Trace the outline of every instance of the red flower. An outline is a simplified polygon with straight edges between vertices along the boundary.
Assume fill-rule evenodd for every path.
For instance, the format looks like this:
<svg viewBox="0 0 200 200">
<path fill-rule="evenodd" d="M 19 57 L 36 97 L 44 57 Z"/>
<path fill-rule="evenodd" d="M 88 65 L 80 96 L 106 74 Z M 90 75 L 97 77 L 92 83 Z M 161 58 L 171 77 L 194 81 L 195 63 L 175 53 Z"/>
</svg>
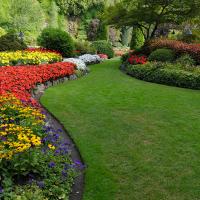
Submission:
<svg viewBox="0 0 200 200">
<path fill-rule="evenodd" d="M 148 61 L 147 60 L 146 56 L 142 56 L 132 55 L 128 58 L 128 62 L 133 65 L 140 64 L 144 64 Z"/>
<path fill-rule="evenodd" d="M 75 65 L 71 63 L 64 62 L 60 62 L 60 63 L 49 64 L 45 64 L 37 66 L 6 66 L 0 67 L 0 95 L 6 94 L 7 93 L 11 93 L 18 98 L 25 101 L 31 101 L 33 104 L 36 101 L 31 98 L 30 90 L 34 88 L 35 87 L 37 83 L 42 83 L 46 82 L 50 80 L 54 80 L 58 78 L 68 76 L 74 74 L 75 70 L 74 69 Z"/>
</svg>

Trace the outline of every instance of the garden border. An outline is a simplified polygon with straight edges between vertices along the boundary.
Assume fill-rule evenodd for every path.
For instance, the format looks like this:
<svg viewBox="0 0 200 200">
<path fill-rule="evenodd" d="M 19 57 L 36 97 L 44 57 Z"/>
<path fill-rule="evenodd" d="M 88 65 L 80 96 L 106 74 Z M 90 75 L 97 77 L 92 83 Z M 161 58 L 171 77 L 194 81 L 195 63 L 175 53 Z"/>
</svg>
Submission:
<svg viewBox="0 0 200 200">
<path fill-rule="evenodd" d="M 85 166 L 85 163 L 83 158 L 75 142 L 72 137 L 71 137 L 69 132 L 64 126 L 58 119 L 58 118 L 51 113 L 41 102 L 41 98 L 45 91 L 47 89 L 52 86 L 57 85 L 61 83 L 64 83 L 70 80 L 74 80 L 78 78 L 75 74 L 62 78 L 59 78 L 50 82 L 50 81 L 41 84 L 36 86 L 36 89 L 32 90 L 31 94 L 33 98 L 37 100 L 40 104 L 43 109 L 44 109 L 48 122 L 50 122 L 51 126 L 57 129 L 61 129 L 62 131 L 62 135 L 63 139 L 65 139 L 69 141 L 71 149 L 71 156 L 72 160 L 78 160 L 82 163 L 81 164 Z M 85 176 L 83 171 L 81 171 L 79 175 L 74 179 L 74 183 L 72 187 L 72 190 L 69 196 L 69 200 L 82 200 L 83 196 L 85 181 Z M 88 74 L 87 70 L 83 72 L 83 76 Z"/>
</svg>

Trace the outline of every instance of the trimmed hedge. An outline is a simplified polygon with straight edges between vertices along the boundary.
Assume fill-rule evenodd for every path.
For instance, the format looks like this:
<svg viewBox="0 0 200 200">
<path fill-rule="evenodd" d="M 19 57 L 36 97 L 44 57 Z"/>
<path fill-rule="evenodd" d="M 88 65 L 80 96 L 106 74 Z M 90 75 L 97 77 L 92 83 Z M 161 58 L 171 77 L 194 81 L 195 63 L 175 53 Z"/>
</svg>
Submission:
<svg viewBox="0 0 200 200">
<path fill-rule="evenodd" d="M 157 49 L 151 53 L 148 59 L 150 61 L 156 61 L 167 62 L 171 62 L 175 59 L 175 55 L 173 51 L 170 49 Z"/>
<path fill-rule="evenodd" d="M 68 33 L 62 30 L 55 28 L 45 28 L 42 32 L 40 36 L 38 38 L 38 44 L 47 49 L 54 50 L 59 52 L 65 57 L 71 57 L 73 56 L 74 46 L 74 42 L 71 37 Z"/>
<path fill-rule="evenodd" d="M 163 84 L 180 87 L 187 88 L 196 89 L 200 89 L 200 73 L 191 72 L 178 69 L 160 68 L 156 66 L 154 66 L 150 63 L 143 65 L 128 65 L 126 69 L 127 73 L 132 76 L 145 81 Z"/>
</svg>

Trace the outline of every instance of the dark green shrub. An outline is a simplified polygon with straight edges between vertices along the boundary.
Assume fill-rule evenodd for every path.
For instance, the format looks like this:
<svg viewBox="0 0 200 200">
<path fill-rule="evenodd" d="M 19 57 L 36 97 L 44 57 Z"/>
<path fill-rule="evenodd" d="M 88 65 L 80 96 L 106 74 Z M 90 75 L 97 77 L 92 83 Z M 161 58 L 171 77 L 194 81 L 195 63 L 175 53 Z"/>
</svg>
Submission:
<svg viewBox="0 0 200 200">
<path fill-rule="evenodd" d="M 127 61 L 130 56 L 130 53 L 126 53 L 122 55 L 121 58 L 121 59 L 123 63 Z"/>
<path fill-rule="evenodd" d="M 96 52 L 96 48 L 95 50 L 94 46 L 92 46 L 90 42 L 86 41 L 75 41 L 75 48 L 77 51 L 77 53 L 81 55 L 86 54 L 95 54 Z"/>
<path fill-rule="evenodd" d="M 169 49 L 158 49 L 154 51 L 153 51 L 148 58 L 149 61 L 156 61 L 167 62 L 171 62 L 175 59 L 175 55 L 173 51 Z"/>
<path fill-rule="evenodd" d="M 141 48 L 143 46 L 145 39 L 144 41 L 144 37 L 140 29 L 136 28 L 134 28 L 132 33 L 132 37 L 130 45 L 130 48 L 134 50 L 135 49 Z"/>
<path fill-rule="evenodd" d="M 104 54 L 108 55 L 108 58 L 112 58 L 114 56 L 114 52 L 111 44 L 108 42 L 104 40 L 100 40 L 98 41 L 94 41 L 92 44 L 92 46 L 98 51 L 96 52 L 100 54 Z"/>
<path fill-rule="evenodd" d="M 54 28 L 45 28 L 42 32 L 40 36 L 38 38 L 38 43 L 43 47 L 48 49 L 53 50 L 60 52 L 63 56 L 67 57 L 71 57 L 73 54 L 74 47 L 74 43 L 70 35 L 66 32 L 62 30 Z"/>
<path fill-rule="evenodd" d="M 128 74 L 139 79 L 151 82 L 164 84 L 174 86 L 187 88 L 196 89 L 200 89 L 200 73 L 196 72 L 191 72 L 175 68 L 173 69 L 161 66 L 154 65 L 151 63 L 147 63 L 149 64 L 141 65 L 129 65 L 126 70 Z"/>
<path fill-rule="evenodd" d="M 22 50 L 27 48 L 26 44 L 21 40 L 19 39 L 15 33 L 9 33 L 5 35 L 4 34 L 1 38 L 0 36 L 0 51 L 11 51 Z"/>
<path fill-rule="evenodd" d="M 175 61 L 178 63 L 179 63 L 184 66 L 192 66 L 196 65 L 196 63 L 194 59 L 188 54 L 185 54 L 181 56 Z"/>
</svg>

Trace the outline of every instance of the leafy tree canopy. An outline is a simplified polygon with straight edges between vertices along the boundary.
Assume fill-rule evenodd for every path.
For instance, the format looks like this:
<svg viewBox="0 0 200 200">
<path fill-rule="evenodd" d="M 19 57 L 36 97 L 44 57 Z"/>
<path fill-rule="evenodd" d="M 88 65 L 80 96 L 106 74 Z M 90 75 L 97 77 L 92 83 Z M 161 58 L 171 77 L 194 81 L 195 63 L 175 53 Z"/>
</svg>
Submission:
<svg viewBox="0 0 200 200">
<path fill-rule="evenodd" d="M 119 27 L 126 26 L 131 26 L 138 27 L 142 32 L 146 40 L 154 37 L 157 30 L 160 24 L 169 23 L 180 24 L 186 20 L 194 18 L 199 15 L 200 11 L 200 0 L 189 0 L 191 1 L 185 0 L 123 0 L 123 1 L 112 6 L 107 9 L 104 15 L 104 20 L 109 24 L 115 25 Z"/>
</svg>

